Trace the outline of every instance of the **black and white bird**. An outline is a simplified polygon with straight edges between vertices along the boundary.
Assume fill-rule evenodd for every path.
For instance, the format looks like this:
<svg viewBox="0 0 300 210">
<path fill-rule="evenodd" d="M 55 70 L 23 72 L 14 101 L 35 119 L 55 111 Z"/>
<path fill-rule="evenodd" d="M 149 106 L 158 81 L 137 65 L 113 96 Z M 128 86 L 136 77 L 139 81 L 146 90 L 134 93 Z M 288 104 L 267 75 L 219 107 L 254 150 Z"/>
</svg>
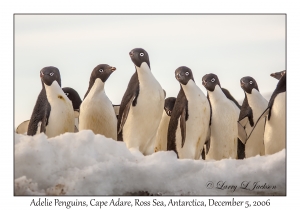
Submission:
<svg viewBox="0 0 300 210">
<path fill-rule="evenodd" d="M 64 87 L 62 89 L 68 98 L 71 100 L 74 112 L 74 122 L 75 120 L 74 132 L 78 132 L 79 124 L 79 112 L 80 106 L 82 102 L 82 101 L 77 91 L 70 87 Z"/>
<path fill-rule="evenodd" d="M 248 140 L 247 136 L 249 135 L 258 119 L 261 115 L 266 109 L 268 105 L 268 101 L 260 94 L 256 80 L 253 78 L 248 76 L 241 78 L 240 83 L 242 89 L 244 90 L 245 96 L 239 117 L 239 137 L 245 144 L 245 154 L 246 158 L 258 155 L 265 155 L 264 138 L 264 129 L 265 123 L 262 121 L 257 124 L 257 127 Z M 241 131 L 243 132 L 241 135 Z"/>
<path fill-rule="evenodd" d="M 154 151 L 155 136 L 161 119 L 164 107 L 164 92 L 161 86 L 154 76 L 151 71 L 149 56 L 145 50 L 141 48 L 136 48 L 130 51 L 129 55 L 136 69 L 130 80 L 120 105 L 118 121 L 117 127 L 118 131 L 118 140 L 124 141 L 129 149 L 133 148 L 138 150 L 145 155 L 151 155 Z"/>
<path fill-rule="evenodd" d="M 167 150 L 171 150 L 175 151 L 180 159 L 199 159 L 205 142 L 207 138 L 209 126 L 210 110 L 209 103 L 205 95 L 201 90 L 195 83 L 191 69 L 185 66 L 181 66 L 175 70 L 175 77 L 180 84 L 180 90 L 177 97 L 171 116 L 168 129 L 168 137 Z"/>
<path fill-rule="evenodd" d="M 42 89 L 39 95 L 37 100 L 28 126 L 27 135 L 34 135 L 38 133 L 44 132 L 49 138 L 62 134 L 66 132 L 74 132 L 74 113 L 72 103 L 68 98 L 63 91 L 61 87 L 61 80 L 59 71 L 56 67 L 50 66 L 43 68 L 40 72 L 40 76 L 42 83 Z"/>
<path fill-rule="evenodd" d="M 207 152 L 206 159 L 210 160 L 211 159 L 218 160 L 226 158 L 237 158 L 238 131 L 237 123 L 239 115 L 240 110 L 236 101 L 231 95 L 226 96 L 223 89 L 222 90 L 218 76 L 214 74 L 207 74 L 203 76 L 202 81 L 203 86 L 207 89 L 207 96 L 209 100 L 211 107 L 211 116 L 210 131 L 209 148 Z"/>
<path fill-rule="evenodd" d="M 105 83 L 110 76 L 116 69 L 116 68 L 106 64 L 100 64 L 95 67 L 92 72 L 90 77 L 89 86 L 80 107 L 79 124 L 79 131 L 84 130 L 92 130 L 95 134 L 99 134 L 103 135 L 108 138 L 113 138 L 111 139 L 117 140 L 117 120 L 114 109 L 112 103 L 106 94 L 104 89 Z"/>
<path fill-rule="evenodd" d="M 250 138 L 257 128 L 259 128 L 258 124 L 262 121 L 265 122 L 264 140 L 265 150 L 265 155 L 268 155 L 276 153 L 286 148 L 286 74 L 287 73 L 283 74 L 278 83 L 276 88 L 271 96 L 266 110 L 262 114 L 254 126 L 248 138 Z"/>
<path fill-rule="evenodd" d="M 75 120 L 74 132 L 78 132 L 78 126 L 79 108 L 82 101 L 77 91 L 72 88 L 68 87 L 65 87 L 61 89 L 63 90 L 63 91 L 72 103 L 74 112 L 74 122 Z M 29 123 L 30 120 L 26 120 L 19 125 L 16 130 L 16 133 L 21 134 L 27 134 L 28 127 Z"/>
</svg>

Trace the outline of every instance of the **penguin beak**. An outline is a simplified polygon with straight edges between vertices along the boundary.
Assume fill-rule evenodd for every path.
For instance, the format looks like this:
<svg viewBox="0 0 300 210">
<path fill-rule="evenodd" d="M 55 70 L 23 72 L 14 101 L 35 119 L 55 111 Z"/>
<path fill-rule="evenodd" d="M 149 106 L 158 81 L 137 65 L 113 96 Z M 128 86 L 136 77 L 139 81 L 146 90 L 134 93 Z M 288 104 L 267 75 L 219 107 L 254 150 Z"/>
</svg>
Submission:
<svg viewBox="0 0 300 210">
<path fill-rule="evenodd" d="M 242 79 L 240 82 L 242 87 L 246 84 L 245 83 Z"/>
<path fill-rule="evenodd" d="M 204 87 L 207 85 L 207 82 L 204 80 L 203 79 L 202 84 Z"/>
<path fill-rule="evenodd" d="M 41 70 L 40 72 L 40 77 L 41 79 L 44 75 L 44 74 Z"/>
<path fill-rule="evenodd" d="M 182 78 L 180 77 L 182 77 L 180 73 L 177 73 L 175 76 L 175 78 L 178 80 Z"/>
<path fill-rule="evenodd" d="M 272 73 L 272 74 L 269 75 L 273 77 L 276 78 L 276 73 Z"/>
<path fill-rule="evenodd" d="M 115 67 L 111 67 L 111 71 L 113 72 L 117 69 Z"/>
<path fill-rule="evenodd" d="M 134 57 L 132 56 L 134 55 L 132 51 L 129 52 L 130 57 Z"/>
<path fill-rule="evenodd" d="M 170 116 L 171 116 L 171 110 L 170 110 L 166 108 L 164 108 L 167 115 Z"/>
</svg>

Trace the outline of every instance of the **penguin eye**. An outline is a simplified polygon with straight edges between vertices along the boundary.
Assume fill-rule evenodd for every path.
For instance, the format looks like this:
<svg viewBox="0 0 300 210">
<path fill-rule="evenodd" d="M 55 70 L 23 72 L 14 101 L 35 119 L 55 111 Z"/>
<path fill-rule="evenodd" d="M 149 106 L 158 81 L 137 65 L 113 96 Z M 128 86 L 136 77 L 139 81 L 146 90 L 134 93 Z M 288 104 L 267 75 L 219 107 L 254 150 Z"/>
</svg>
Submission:
<svg viewBox="0 0 300 210">
<path fill-rule="evenodd" d="M 249 84 L 252 84 L 253 82 L 254 81 L 250 81 Z"/>
<path fill-rule="evenodd" d="M 66 92 L 65 94 L 68 96 L 70 94 Z"/>
<path fill-rule="evenodd" d="M 189 74 L 189 72 L 186 72 L 185 75 L 188 76 Z"/>
<path fill-rule="evenodd" d="M 102 73 L 103 71 L 103 69 L 99 69 L 99 72 Z"/>
<path fill-rule="evenodd" d="M 144 53 L 140 53 L 140 56 L 144 56 Z"/>
<path fill-rule="evenodd" d="M 214 82 L 215 80 L 215 78 L 213 78 L 212 77 L 211 82 Z"/>
<path fill-rule="evenodd" d="M 51 71 L 50 76 L 53 76 L 55 74 L 52 72 Z"/>
</svg>

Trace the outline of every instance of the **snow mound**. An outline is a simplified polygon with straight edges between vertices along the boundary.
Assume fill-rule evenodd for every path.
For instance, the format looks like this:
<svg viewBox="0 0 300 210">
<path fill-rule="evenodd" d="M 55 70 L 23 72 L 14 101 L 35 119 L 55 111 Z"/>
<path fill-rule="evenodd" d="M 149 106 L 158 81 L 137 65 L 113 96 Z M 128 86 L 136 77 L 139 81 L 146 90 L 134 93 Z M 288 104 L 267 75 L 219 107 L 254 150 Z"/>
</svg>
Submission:
<svg viewBox="0 0 300 210">
<path fill-rule="evenodd" d="M 118 142 L 100 135 L 96 135 L 91 131 L 85 131 L 74 133 L 68 133 L 52 138 L 47 139 L 46 135 L 42 133 L 32 137 L 20 134 L 15 134 L 15 195 L 132 195 L 142 191 L 154 195 L 286 195 L 285 150 L 269 156 L 258 156 L 242 160 L 226 159 L 219 161 L 189 160 L 178 160 L 174 152 L 158 152 L 148 156 L 143 156 L 139 151 L 127 149 L 124 142 Z"/>
</svg>

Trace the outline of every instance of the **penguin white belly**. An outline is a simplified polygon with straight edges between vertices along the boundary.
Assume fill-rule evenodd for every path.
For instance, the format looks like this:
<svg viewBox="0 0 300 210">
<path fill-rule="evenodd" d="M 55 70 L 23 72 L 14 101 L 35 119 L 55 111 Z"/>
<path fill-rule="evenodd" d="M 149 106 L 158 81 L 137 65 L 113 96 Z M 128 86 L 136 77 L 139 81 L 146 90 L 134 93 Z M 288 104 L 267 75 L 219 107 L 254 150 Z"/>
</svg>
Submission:
<svg viewBox="0 0 300 210">
<path fill-rule="evenodd" d="M 178 126 L 176 132 L 176 148 L 180 159 L 199 159 L 205 142 L 209 126 L 210 110 L 209 103 L 205 96 L 196 84 L 190 81 L 185 87 L 183 85 L 183 90 L 189 89 L 189 91 L 184 91 L 188 101 L 188 114 L 189 116 L 186 122 L 186 135 L 185 142 L 183 147 L 181 147 L 182 143 L 180 124 L 180 117 L 178 121 Z"/>
<path fill-rule="evenodd" d="M 56 81 L 54 81 L 51 86 L 49 86 L 45 85 L 47 97 L 50 104 L 51 108 L 50 114 L 48 120 L 48 124 L 46 127 L 46 133 L 45 133 L 48 137 L 49 138 L 62 134 L 66 132 L 74 132 L 74 113 L 72 103 L 65 94 L 60 87 Z"/>
<path fill-rule="evenodd" d="M 182 159 L 199 159 L 205 142 L 208 129 L 209 119 L 209 106 L 202 109 L 203 113 L 190 111 L 188 112 L 190 113 L 188 121 L 186 121 L 186 134 L 185 143 L 183 147 L 181 149 L 182 141 L 180 128 L 180 124 L 179 122 L 178 125 L 176 133 L 176 146 L 179 158 Z M 189 110 L 191 110 L 190 107 L 189 105 Z M 180 118 L 179 121 L 180 122 Z"/>
<path fill-rule="evenodd" d="M 167 137 L 168 127 L 170 119 L 170 116 L 167 115 L 165 111 L 163 111 L 162 119 L 161 120 L 156 134 L 155 143 L 155 152 L 160 151 L 166 151 L 167 149 Z"/>
<path fill-rule="evenodd" d="M 153 76 L 148 76 L 148 81 L 144 81 L 140 83 L 140 89 L 138 97 L 136 106 L 131 106 L 128 115 L 127 119 L 123 127 L 123 140 L 126 144 L 128 148 L 136 148 L 145 155 L 153 154 L 154 150 L 155 136 L 162 116 L 164 104 L 164 94 L 162 89 L 160 85 Z"/>
<path fill-rule="evenodd" d="M 111 139 L 117 140 L 117 121 L 113 107 L 112 103 L 106 95 L 104 90 L 97 92 L 93 85 L 87 96 L 82 103 L 80 108 L 79 123 L 79 131 L 84 130 L 92 130 L 95 134 L 99 134 L 103 135 L 108 138 L 113 138 Z"/>
<path fill-rule="evenodd" d="M 220 100 L 217 105 L 212 103 L 212 110 L 211 129 L 210 144 L 210 148 L 206 157 L 209 161 L 210 159 L 219 160 L 226 158 L 233 158 L 233 159 L 237 158 L 237 142 L 238 130 L 236 124 L 238 117 L 237 107 L 230 101 L 226 100 Z"/>
<path fill-rule="evenodd" d="M 265 124 L 264 120 L 261 120 L 256 126 L 252 133 L 250 137 L 247 141 L 245 145 L 245 154 L 246 158 L 251 157 L 258 155 L 262 155 L 261 156 L 265 154 L 264 137 L 264 130 Z M 259 92 L 254 89 L 253 89 L 251 94 L 247 94 L 248 101 L 251 108 L 252 109 L 253 117 L 254 124 L 256 124 L 257 120 L 266 109 L 268 105 L 268 103 L 266 99 L 261 96 Z M 246 126 L 246 130 L 247 134 L 251 134 L 250 133 L 253 128 L 254 127 L 251 127 L 249 123 Z"/>
<path fill-rule="evenodd" d="M 280 151 L 285 148 L 286 148 L 286 116 L 286 92 L 277 95 L 274 101 L 271 112 L 271 119 L 266 121 L 264 137 L 265 149 L 265 154 L 268 155 L 276 153 Z"/>
</svg>

